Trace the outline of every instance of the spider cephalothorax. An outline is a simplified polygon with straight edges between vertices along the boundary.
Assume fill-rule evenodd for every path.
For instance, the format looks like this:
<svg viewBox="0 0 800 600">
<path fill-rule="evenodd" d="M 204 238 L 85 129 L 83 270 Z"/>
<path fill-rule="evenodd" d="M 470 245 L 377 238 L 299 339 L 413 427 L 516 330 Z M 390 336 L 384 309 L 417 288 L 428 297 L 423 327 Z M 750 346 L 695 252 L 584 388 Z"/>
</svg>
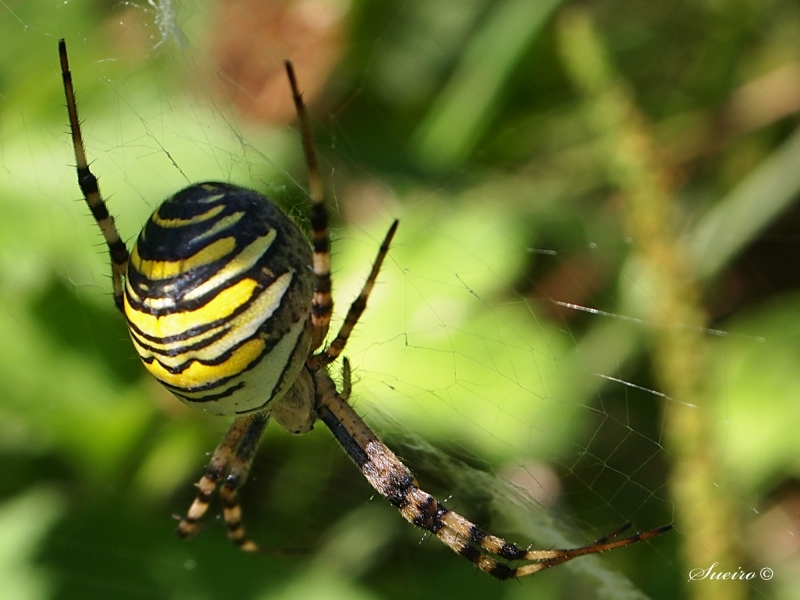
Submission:
<svg viewBox="0 0 800 600">
<path fill-rule="evenodd" d="M 327 367 L 340 356 L 363 311 L 397 227 L 397 220 L 390 226 L 359 296 L 354 300 L 334 340 L 325 345 L 332 312 L 329 235 L 321 182 L 312 147 L 308 118 L 290 62 L 286 67 L 301 127 L 309 173 L 311 244 L 280 209 L 258 192 L 225 183 L 209 182 L 191 185 L 165 200 L 147 221 L 129 255 L 87 164 L 64 40 L 59 41 L 59 51 L 80 189 L 109 247 L 114 299 L 127 321 L 131 339 L 146 368 L 181 401 L 213 414 L 235 417 L 198 484 L 198 495 L 177 528 L 181 538 L 193 535 L 220 481 L 224 517 L 230 539 L 246 551 L 260 551 L 259 545 L 246 537 L 236 493 L 245 481 L 259 441 L 270 417 L 292 433 L 306 433 L 321 419 L 375 490 L 390 501 L 409 522 L 431 532 L 451 549 L 497 579 L 514 578 L 543 570 L 581 556 L 625 546 L 667 532 L 671 525 L 618 540 L 627 525 L 588 546 L 566 550 L 527 550 L 487 533 L 419 488 L 410 470 L 384 445 L 348 404 L 351 371 L 344 358 L 342 391 L 338 391 Z M 524 562 L 514 568 L 497 559 Z"/>
</svg>

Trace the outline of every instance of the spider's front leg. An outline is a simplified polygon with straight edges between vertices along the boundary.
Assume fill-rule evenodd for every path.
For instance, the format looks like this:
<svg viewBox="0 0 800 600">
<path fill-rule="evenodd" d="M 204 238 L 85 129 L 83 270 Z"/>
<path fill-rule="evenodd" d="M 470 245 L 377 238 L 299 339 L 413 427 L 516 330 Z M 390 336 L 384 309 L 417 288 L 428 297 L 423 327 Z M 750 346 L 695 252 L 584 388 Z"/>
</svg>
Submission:
<svg viewBox="0 0 800 600">
<path fill-rule="evenodd" d="M 230 539 L 245 551 L 260 551 L 258 545 L 248 539 L 241 520 L 241 511 L 237 496 L 238 490 L 245 481 L 259 442 L 268 421 L 268 416 L 262 412 L 236 418 L 213 454 L 206 472 L 197 484 L 198 493 L 187 514 L 180 522 L 177 528 L 178 537 L 187 538 L 197 533 L 199 520 L 206 514 L 213 493 L 222 477 L 227 473 L 220 494 L 223 504 L 223 513 Z"/>
<path fill-rule="evenodd" d="M 411 472 L 389 448 L 385 446 L 335 389 L 335 384 L 325 372 L 317 372 L 314 377 L 317 392 L 317 413 L 375 490 L 390 501 L 407 521 L 432 533 L 453 551 L 473 563 L 481 570 L 501 580 L 532 574 L 584 555 L 597 553 L 621 547 L 659 535 L 671 529 L 671 525 L 621 539 L 615 539 L 627 529 L 627 525 L 587 546 L 565 550 L 527 550 L 485 532 L 464 517 L 444 507 L 435 497 L 420 489 Z M 496 558 L 512 561 L 525 561 L 529 563 L 514 568 L 500 561 Z"/>
<path fill-rule="evenodd" d="M 223 506 L 223 515 L 228 532 L 228 538 L 243 550 L 250 552 L 259 552 L 262 548 L 248 538 L 242 520 L 242 513 L 238 499 L 238 489 L 245 483 L 260 441 L 268 421 L 268 416 L 263 413 L 256 413 L 246 431 L 240 443 L 227 476 L 220 490 L 220 495 Z"/>
</svg>

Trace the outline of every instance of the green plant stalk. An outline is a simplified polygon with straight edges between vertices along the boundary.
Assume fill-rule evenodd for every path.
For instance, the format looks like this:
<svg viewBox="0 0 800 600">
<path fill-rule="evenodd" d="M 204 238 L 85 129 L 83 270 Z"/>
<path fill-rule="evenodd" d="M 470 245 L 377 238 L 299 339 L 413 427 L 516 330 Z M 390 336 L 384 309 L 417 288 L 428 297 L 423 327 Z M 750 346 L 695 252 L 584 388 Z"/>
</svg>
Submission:
<svg viewBox="0 0 800 600">
<path fill-rule="evenodd" d="M 419 164 L 429 170 L 440 171 L 457 167 L 467 158 L 494 115 L 498 99 L 519 61 L 561 0 L 504 0 L 493 7 L 465 50 L 450 80 L 437 98 L 415 134 L 414 145 Z"/>
<path fill-rule="evenodd" d="M 562 52 L 569 76 L 588 101 L 592 125 L 603 138 L 609 178 L 622 195 L 626 229 L 634 243 L 630 266 L 636 290 L 632 308 L 653 328 L 648 332 L 654 349 L 655 366 L 667 394 L 678 401 L 666 403 L 664 414 L 665 442 L 674 462 L 671 483 L 678 532 L 685 536 L 683 550 L 684 572 L 718 563 L 717 571 L 733 571 L 741 564 L 737 545 L 738 515 L 730 500 L 717 486 L 721 472 L 710 419 L 713 398 L 709 393 L 706 380 L 708 344 L 702 331 L 707 322 L 699 301 L 700 295 L 688 249 L 678 233 L 671 177 L 659 159 L 646 121 L 638 110 L 627 88 L 615 73 L 587 12 L 575 10 L 564 13 L 559 24 Z M 746 597 L 746 588 L 741 581 L 714 581 L 704 580 L 687 585 L 688 596 L 700 599 L 737 599 Z"/>
<path fill-rule="evenodd" d="M 797 167 L 800 162 L 800 128 L 776 150 L 699 220 L 692 233 L 690 250 L 693 256 L 696 276 L 701 279 L 710 279 L 732 260 L 774 220 L 794 203 L 800 188 L 800 171 Z"/>
</svg>

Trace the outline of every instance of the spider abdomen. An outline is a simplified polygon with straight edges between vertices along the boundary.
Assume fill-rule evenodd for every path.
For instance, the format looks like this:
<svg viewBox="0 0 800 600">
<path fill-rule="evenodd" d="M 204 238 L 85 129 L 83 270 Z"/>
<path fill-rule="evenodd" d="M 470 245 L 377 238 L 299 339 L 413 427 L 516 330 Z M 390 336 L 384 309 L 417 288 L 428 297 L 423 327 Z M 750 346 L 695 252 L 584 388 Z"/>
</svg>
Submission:
<svg viewBox="0 0 800 600">
<path fill-rule="evenodd" d="M 311 247 L 289 217 L 259 193 L 224 183 L 207 182 L 187 187 L 166 200 L 148 219 L 134 246 L 128 266 L 123 305 L 133 343 L 146 368 L 179 399 L 214 414 L 241 414 L 263 409 L 292 385 L 308 353 L 310 341 L 308 324 L 314 287 Z"/>
</svg>

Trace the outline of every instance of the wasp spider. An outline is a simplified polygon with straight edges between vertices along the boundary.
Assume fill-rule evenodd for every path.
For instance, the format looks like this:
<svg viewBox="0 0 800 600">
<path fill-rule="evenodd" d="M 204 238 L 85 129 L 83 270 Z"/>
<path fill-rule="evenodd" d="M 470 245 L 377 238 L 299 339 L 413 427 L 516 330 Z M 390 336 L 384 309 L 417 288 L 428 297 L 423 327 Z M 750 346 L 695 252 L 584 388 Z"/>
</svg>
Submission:
<svg viewBox="0 0 800 600">
<path fill-rule="evenodd" d="M 82 138 L 65 42 L 60 40 L 59 53 L 80 189 L 107 243 L 111 259 L 114 302 L 126 319 L 132 342 L 146 369 L 181 401 L 215 415 L 235 417 L 198 484 L 198 494 L 176 531 L 182 539 L 194 534 L 218 485 L 229 538 L 246 552 L 262 550 L 246 534 L 237 495 L 248 474 L 260 438 L 271 416 L 292 434 L 306 433 L 321 419 L 376 491 L 393 504 L 407 521 L 434 534 L 452 550 L 498 580 L 531 574 L 578 557 L 624 546 L 664 533 L 671 525 L 618 540 L 629 525 L 585 547 L 563 550 L 529 550 L 487 533 L 419 488 L 410 470 L 377 437 L 348 404 L 351 370 L 343 358 L 343 390 L 339 393 L 327 369 L 340 355 L 366 304 L 397 227 L 397 220 L 389 227 L 366 282 L 333 341 L 325 345 L 332 311 L 328 219 L 323 199 L 323 189 L 312 146 L 308 119 L 291 63 L 285 64 L 299 120 L 309 170 L 311 245 L 285 214 L 260 193 L 226 183 L 208 182 L 191 185 L 165 200 L 148 219 L 129 254 L 100 194 L 96 177 L 89 170 Z M 513 568 L 497 559 L 524 563 Z"/>
</svg>

